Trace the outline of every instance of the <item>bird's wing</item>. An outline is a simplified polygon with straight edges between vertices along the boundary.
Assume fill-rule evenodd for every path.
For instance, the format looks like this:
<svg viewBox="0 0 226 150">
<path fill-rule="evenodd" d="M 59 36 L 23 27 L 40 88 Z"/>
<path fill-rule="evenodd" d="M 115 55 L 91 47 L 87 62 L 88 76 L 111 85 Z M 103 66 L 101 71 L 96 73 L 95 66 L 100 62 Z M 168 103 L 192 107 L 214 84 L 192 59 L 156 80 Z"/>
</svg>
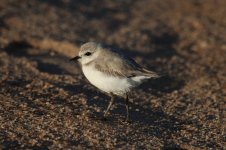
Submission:
<svg viewBox="0 0 226 150">
<path fill-rule="evenodd" d="M 102 52 L 102 56 L 97 59 L 101 60 L 97 62 L 96 60 L 95 64 L 95 68 L 110 75 L 117 76 L 126 77 L 128 78 L 136 76 L 146 76 L 152 78 L 156 78 L 158 77 L 157 73 L 153 72 L 143 68 L 139 65 L 132 59 L 128 57 L 122 53 L 121 52 L 110 49 L 107 50 L 103 51 Z"/>
</svg>

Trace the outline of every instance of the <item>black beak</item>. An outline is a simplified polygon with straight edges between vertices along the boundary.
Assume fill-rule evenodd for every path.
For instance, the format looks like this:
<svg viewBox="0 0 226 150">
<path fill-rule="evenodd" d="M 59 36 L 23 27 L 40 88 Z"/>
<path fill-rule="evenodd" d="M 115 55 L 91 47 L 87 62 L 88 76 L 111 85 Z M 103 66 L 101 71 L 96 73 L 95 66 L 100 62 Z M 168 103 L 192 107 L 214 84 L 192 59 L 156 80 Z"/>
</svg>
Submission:
<svg viewBox="0 0 226 150">
<path fill-rule="evenodd" d="M 77 61 L 82 57 L 78 56 L 74 56 L 76 57 L 70 59 L 70 61 Z"/>
</svg>

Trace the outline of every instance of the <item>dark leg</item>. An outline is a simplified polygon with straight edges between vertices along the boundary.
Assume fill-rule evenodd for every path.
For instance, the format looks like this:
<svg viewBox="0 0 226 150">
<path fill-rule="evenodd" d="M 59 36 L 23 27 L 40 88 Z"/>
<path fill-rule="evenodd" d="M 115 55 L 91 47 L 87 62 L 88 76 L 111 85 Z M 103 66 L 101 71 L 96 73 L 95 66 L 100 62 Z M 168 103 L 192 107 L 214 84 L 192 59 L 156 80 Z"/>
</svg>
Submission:
<svg viewBox="0 0 226 150">
<path fill-rule="evenodd" d="M 126 105 L 125 103 L 126 109 L 126 123 L 129 119 L 129 99 L 127 93 L 126 95 Z"/>
<path fill-rule="evenodd" d="M 113 94 L 110 94 L 111 99 L 107 108 L 104 114 L 104 119 L 107 115 L 107 114 L 111 107 L 114 101 L 114 97 Z"/>
</svg>

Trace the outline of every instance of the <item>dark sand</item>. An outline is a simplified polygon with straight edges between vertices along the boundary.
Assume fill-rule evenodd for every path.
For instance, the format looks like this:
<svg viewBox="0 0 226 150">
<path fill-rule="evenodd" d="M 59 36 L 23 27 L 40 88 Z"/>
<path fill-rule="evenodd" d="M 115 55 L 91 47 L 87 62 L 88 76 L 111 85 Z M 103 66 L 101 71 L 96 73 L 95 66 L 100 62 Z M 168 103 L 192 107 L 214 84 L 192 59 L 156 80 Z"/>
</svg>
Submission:
<svg viewBox="0 0 226 150">
<path fill-rule="evenodd" d="M 102 1 L 81 0 L 83 1 L 66 0 L 0 0 L 0 149 L 72 149 L 85 148 L 95 149 L 104 148 L 115 149 L 119 148 L 126 149 L 216 149 L 225 149 L 226 141 L 225 131 L 226 127 L 226 11 L 226 0 L 189 0 L 185 1 L 173 0 L 139 0 L 132 2 L 130 0 Z M 108 104 L 109 98 L 87 82 L 77 64 L 68 62 L 68 59 L 76 55 L 81 44 L 92 40 L 119 47 L 125 51 L 139 63 L 149 69 L 165 74 L 166 76 L 157 80 L 151 80 L 135 91 L 131 97 L 131 123 L 124 123 L 125 115 L 124 100 L 118 99 L 107 121 L 99 120 Z"/>
</svg>

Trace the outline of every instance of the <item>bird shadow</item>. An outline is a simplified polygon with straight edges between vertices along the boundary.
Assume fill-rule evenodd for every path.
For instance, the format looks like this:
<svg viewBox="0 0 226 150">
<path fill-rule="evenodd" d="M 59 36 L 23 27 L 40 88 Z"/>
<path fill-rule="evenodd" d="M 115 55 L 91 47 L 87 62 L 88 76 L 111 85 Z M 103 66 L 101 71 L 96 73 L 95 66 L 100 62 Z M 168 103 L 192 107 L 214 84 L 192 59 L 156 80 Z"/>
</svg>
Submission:
<svg viewBox="0 0 226 150">
<path fill-rule="evenodd" d="M 72 72 L 68 71 L 69 69 L 65 70 L 68 65 L 70 67 L 74 65 L 67 63 L 67 65 L 60 65 L 61 64 L 65 63 L 66 60 L 68 63 L 68 58 L 57 53 L 54 54 L 54 57 L 51 57 L 50 52 L 51 51 L 46 51 L 41 53 L 33 54 L 30 53 L 33 51 L 34 51 L 34 49 L 32 45 L 29 42 L 25 41 L 21 40 L 23 41 L 13 41 L 11 42 L 2 49 L 8 54 L 15 57 L 25 57 L 29 59 L 30 60 L 37 62 L 37 68 L 40 72 L 44 72 L 46 73 L 60 75 L 64 74 L 68 74 L 72 75 Z M 57 63 L 57 62 L 61 62 L 62 63 Z"/>
<path fill-rule="evenodd" d="M 166 75 L 157 79 L 152 79 L 142 84 L 143 85 L 139 87 L 141 90 L 147 93 L 149 93 L 156 96 L 162 96 L 166 94 L 166 93 L 170 93 L 174 91 L 176 91 L 180 89 L 185 85 L 185 81 L 183 80 L 177 79 L 176 77 L 168 76 L 170 75 Z"/>
</svg>

